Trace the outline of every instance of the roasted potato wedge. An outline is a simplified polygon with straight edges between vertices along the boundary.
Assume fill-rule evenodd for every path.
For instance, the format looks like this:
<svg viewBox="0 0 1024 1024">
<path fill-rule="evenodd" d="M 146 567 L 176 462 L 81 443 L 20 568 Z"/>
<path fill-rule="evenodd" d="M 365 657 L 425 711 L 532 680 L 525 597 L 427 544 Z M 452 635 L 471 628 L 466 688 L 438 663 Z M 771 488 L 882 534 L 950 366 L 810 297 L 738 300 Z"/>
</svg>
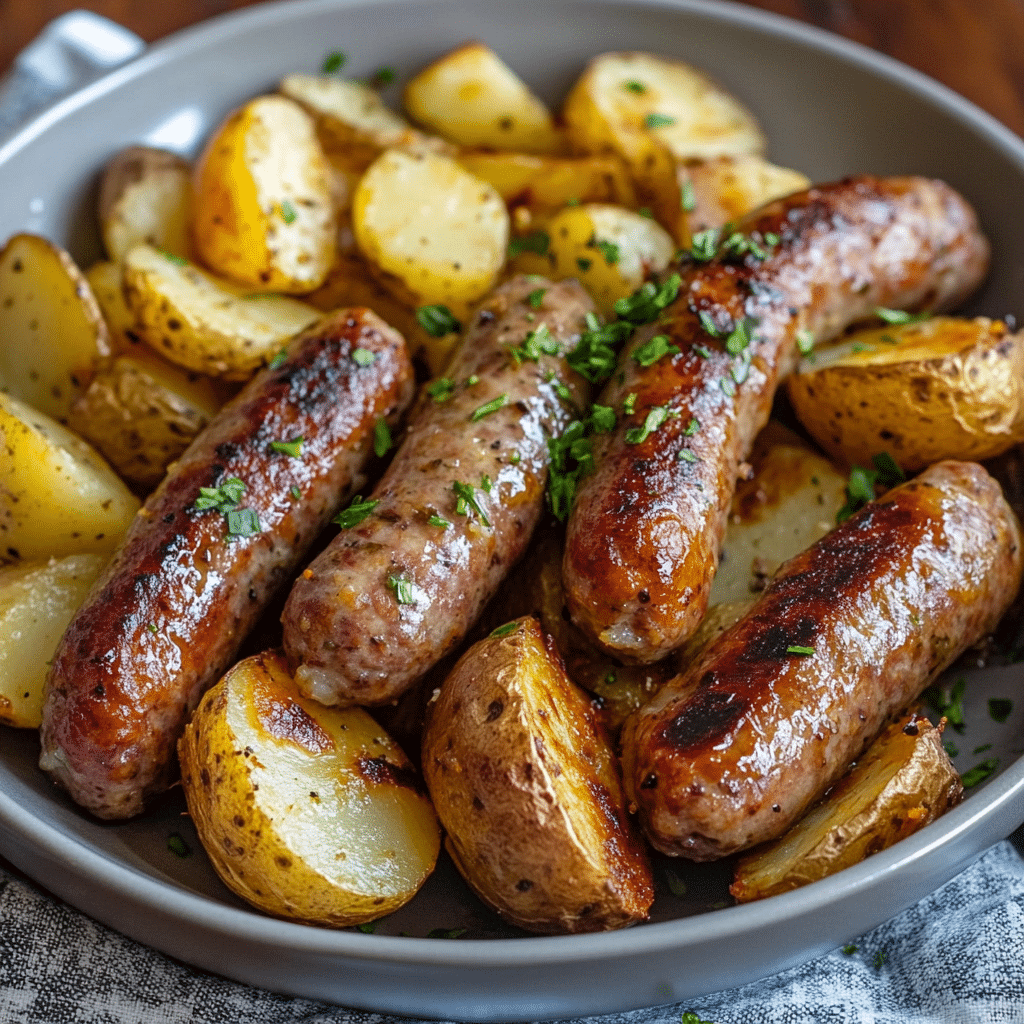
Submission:
<svg viewBox="0 0 1024 1024">
<path fill-rule="evenodd" d="M 119 357 L 96 374 L 85 393 L 78 398 L 69 415 L 68 425 L 94 446 L 110 463 L 122 478 L 148 492 L 162 479 L 168 465 L 179 457 L 220 408 L 224 396 L 210 379 L 186 372 L 145 351 L 140 351 L 131 355 Z"/>
<path fill-rule="evenodd" d="M 122 539 L 139 507 L 138 500 L 92 447 L 56 421 L 8 395 L 0 394 L 0 444 L 7 457 L 0 461 L 0 556 L 15 559 L 41 559 L 85 552 L 110 554 Z"/>
<path fill-rule="evenodd" d="M 448 835 L 445 846 L 470 886 L 505 918 L 527 930 L 545 933 L 587 932 L 621 927 L 646 918 L 653 896 L 650 868 L 627 815 L 615 759 L 599 725 L 591 700 L 570 682 L 558 656 L 533 617 L 517 619 L 472 647 L 460 660 L 430 706 L 423 738 L 423 770 L 439 817 Z"/>
<path fill-rule="evenodd" d="M 783 836 L 748 853 L 738 861 L 730 892 L 741 903 L 782 893 L 820 879 L 851 866 L 923 828 L 961 800 L 963 788 L 960 779 L 941 743 L 941 731 L 924 718 L 911 713 L 887 727 L 845 777 L 827 794 L 823 801 Z"/>
<path fill-rule="evenodd" d="M 565 139 L 555 126 L 551 113 L 516 74 L 484 43 L 474 42 L 462 46 L 429 65 L 406 84 L 403 97 L 406 110 L 413 119 L 439 135 L 463 146 L 539 154 L 557 154 L 567 151 Z"/>
<path fill-rule="evenodd" d="M 436 817 L 406 756 L 362 708 L 330 709 L 300 695 L 281 656 L 270 651 L 241 661 L 204 696 L 178 745 L 183 787 L 197 832 L 219 876 L 237 895 L 272 915 L 335 928 L 358 924 L 389 914 L 412 898 L 434 868 L 441 843 Z"/>
<path fill-rule="evenodd" d="M 692 233 L 720 227 L 773 200 L 810 187 L 810 180 L 800 172 L 772 164 L 757 154 L 678 164 L 682 192 L 690 205 L 689 226 Z"/>
<path fill-rule="evenodd" d="M 762 590 L 781 564 L 815 543 L 836 525 L 836 515 L 845 503 L 847 478 L 796 434 L 773 420 L 757 437 L 749 459 L 750 477 L 738 481 L 731 507 L 718 568 L 709 598 L 711 605 L 746 600 Z"/>
<path fill-rule="evenodd" d="M 230 115 L 209 140 L 197 164 L 193 184 L 193 240 L 201 260 L 218 275 L 273 292 L 304 293 L 321 285 L 333 261 L 336 227 L 330 168 L 319 143 L 313 120 L 299 104 L 282 96 L 263 96 L 252 101 Z"/>
<path fill-rule="evenodd" d="M 589 204 L 565 208 L 548 222 L 543 232 L 547 240 L 544 254 L 525 250 L 512 261 L 511 270 L 518 272 L 542 274 L 554 280 L 576 278 L 587 289 L 599 310 L 607 316 L 613 315 L 615 302 L 637 290 L 650 275 L 666 268 L 674 255 L 677 246 L 669 234 L 653 219 L 623 208 L 604 204 Z"/>
<path fill-rule="evenodd" d="M 454 160 L 433 153 L 388 150 L 370 166 L 357 187 L 352 212 L 354 234 L 360 252 L 375 273 L 395 296 L 409 307 L 446 304 L 458 319 L 465 321 L 472 305 L 493 287 L 506 259 L 509 234 L 509 216 L 503 201 L 490 185 L 465 171 Z"/>
<path fill-rule="evenodd" d="M 109 261 L 101 261 L 89 268 L 85 275 L 95 297 L 107 326 L 111 349 L 115 354 L 135 351 L 141 346 L 141 339 L 137 333 L 135 315 L 129 308 L 124 296 L 122 265 Z"/>
<path fill-rule="evenodd" d="M 76 397 L 87 384 L 99 363 L 111 353 L 108 329 L 89 284 L 68 254 L 61 248 L 36 235 L 22 233 L 11 237 L 0 252 L 0 392 L 11 394 L 57 420 L 63 420 Z"/>
<path fill-rule="evenodd" d="M 28 562 L 0 567 L 0 724 L 24 728 L 38 728 L 41 722 L 45 678 L 58 643 L 74 613 L 81 604 L 106 563 L 106 556 L 87 553 L 41 562 Z"/>
<path fill-rule="evenodd" d="M 850 465 L 869 466 L 874 455 L 887 451 L 907 473 L 913 473 L 941 459 L 980 460 L 997 456 L 1024 440 L 1024 333 L 1012 334 L 1000 320 L 935 317 L 919 323 L 899 324 L 857 332 L 838 345 L 816 350 L 787 381 L 787 391 L 800 422 L 829 455 Z"/>
<path fill-rule="evenodd" d="M 104 246 L 111 261 L 120 262 L 134 245 L 144 242 L 182 257 L 191 256 L 189 231 L 192 168 L 188 161 L 170 152 L 143 146 L 132 146 L 116 155 L 107 165 L 102 176 L 99 200 L 99 216 Z"/>
<path fill-rule="evenodd" d="M 270 294 L 247 296 L 229 283 L 216 280 L 185 261 L 143 244 L 130 250 L 124 262 L 124 283 L 127 305 L 135 317 L 135 331 L 146 344 L 166 358 L 187 369 L 231 380 L 245 380 L 273 357 L 287 340 L 317 320 L 320 311 L 292 297 Z"/>
</svg>

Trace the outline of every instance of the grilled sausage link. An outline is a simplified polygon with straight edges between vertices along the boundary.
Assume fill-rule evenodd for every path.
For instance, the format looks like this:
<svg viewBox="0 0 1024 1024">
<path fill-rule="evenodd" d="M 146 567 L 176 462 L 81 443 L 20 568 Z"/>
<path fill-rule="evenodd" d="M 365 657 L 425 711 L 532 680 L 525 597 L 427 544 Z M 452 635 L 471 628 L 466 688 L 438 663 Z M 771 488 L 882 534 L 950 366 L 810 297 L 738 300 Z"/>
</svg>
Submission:
<svg viewBox="0 0 1024 1024">
<path fill-rule="evenodd" d="M 997 485 L 978 464 L 946 461 L 883 496 L 783 567 L 748 614 L 711 644 L 699 660 L 628 721 L 623 734 L 625 780 L 649 839 L 660 851 L 697 860 L 714 859 L 779 836 L 843 774 L 892 714 L 909 704 L 959 654 L 994 627 L 1017 593 L 1022 567 L 1020 527 Z"/>
<path fill-rule="evenodd" d="M 41 765 L 83 806 L 102 819 L 126 818 L 141 812 L 146 799 L 168 787 L 175 771 L 174 746 L 202 692 L 222 674 L 277 587 L 286 581 L 356 480 L 371 450 L 375 423 L 381 417 L 396 417 L 412 397 L 412 370 L 403 339 L 367 309 L 351 309 L 331 315 L 294 340 L 282 365 L 260 372 L 191 445 L 143 507 L 119 550 L 63 636 L 49 675 L 43 716 Z M 245 485 L 238 506 L 256 513 L 258 526 L 249 513 L 195 508 L 202 488 L 218 488 L 236 477 Z M 300 439 L 295 455 L 270 447 Z"/>
<path fill-rule="evenodd" d="M 592 302 L 575 280 L 554 284 L 520 276 L 498 289 L 477 314 L 447 375 L 423 396 L 399 451 L 371 497 L 375 504 L 367 519 L 340 534 L 295 583 L 283 613 L 284 645 L 302 691 L 326 704 L 380 705 L 394 699 L 462 639 L 508 570 L 522 554 L 541 512 L 549 460 L 547 439 L 558 435 L 589 398 L 586 382 L 567 367 L 564 355 L 577 344 Z M 544 347 L 516 356 L 532 331 Z M 540 290 L 544 294 L 536 310 L 527 298 Z"/>
<path fill-rule="evenodd" d="M 942 182 L 915 178 L 881 179 L 861 177 L 805 191 L 763 207 L 739 227 L 740 243 L 706 264 L 684 264 L 679 296 L 657 322 L 637 332 L 598 402 L 623 412 L 615 433 L 594 438 L 595 473 L 582 482 L 569 522 L 563 568 L 568 605 L 574 621 L 600 645 L 626 662 L 656 662 L 687 639 L 704 615 L 739 466 L 768 417 L 778 381 L 792 369 L 807 338 L 828 339 L 878 306 L 935 309 L 954 305 L 975 287 L 987 267 L 988 247 L 966 202 Z M 637 348 L 659 333 L 680 350 L 644 368 L 632 356 Z M 742 237 L 760 243 L 744 252 Z"/>
</svg>

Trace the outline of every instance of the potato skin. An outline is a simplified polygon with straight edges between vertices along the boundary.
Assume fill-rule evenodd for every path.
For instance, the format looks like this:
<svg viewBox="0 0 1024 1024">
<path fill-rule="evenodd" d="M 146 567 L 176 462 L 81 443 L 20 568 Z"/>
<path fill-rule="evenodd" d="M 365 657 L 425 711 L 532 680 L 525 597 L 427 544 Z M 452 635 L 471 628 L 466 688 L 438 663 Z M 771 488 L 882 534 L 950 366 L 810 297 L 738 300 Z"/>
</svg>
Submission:
<svg viewBox="0 0 1024 1024">
<path fill-rule="evenodd" d="M 569 681 L 556 651 L 533 618 L 525 617 L 495 631 L 464 654 L 429 708 L 423 740 L 423 771 L 438 814 L 448 834 L 446 849 L 473 890 L 507 919 L 526 930 L 550 934 L 588 932 L 622 927 L 646 918 L 653 896 L 650 868 L 626 813 L 617 767 L 590 700 Z"/>
</svg>

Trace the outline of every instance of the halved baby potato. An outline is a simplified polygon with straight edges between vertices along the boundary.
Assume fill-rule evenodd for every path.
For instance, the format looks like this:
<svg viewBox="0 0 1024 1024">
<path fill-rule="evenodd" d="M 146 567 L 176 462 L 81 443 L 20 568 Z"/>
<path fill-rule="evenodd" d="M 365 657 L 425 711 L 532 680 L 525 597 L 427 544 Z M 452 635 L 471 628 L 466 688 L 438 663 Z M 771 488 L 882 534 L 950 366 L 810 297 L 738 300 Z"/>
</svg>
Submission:
<svg viewBox="0 0 1024 1024">
<path fill-rule="evenodd" d="M 459 47 L 428 66 L 407 84 L 404 91 L 405 108 L 413 119 L 442 136 L 463 146 L 541 154 L 558 154 L 566 150 L 564 137 L 555 127 L 551 113 L 516 74 L 484 43 L 472 42 Z"/>
<path fill-rule="evenodd" d="M 120 262 L 134 245 L 144 242 L 183 257 L 191 255 L 189 232 L 192 167 L 187 160 L 167 151 L 141 146 L 132 146 L 118 153 L 107 165 L 102 176 L 99 201 L 99 216 L 104 245 L 111 260 Z"/>
<path fill-rule="evenodd" d="M 509 217 L 504 202 L 490 185 L 464 170 L 454 160 L 432 153 L 388 150 L 371 165 L 357 186 L 352 209 L 353 231 L 360 253 L 391 292 L 409 307 L 444 304 L 464 322 L 472 305 L 493 287 L 506 259 L 509 234 Z"/>
<path fill-rule="evenodd" d="M 363 923 L 392 912 L 412 898 L 434 868 L 441 841 L 437 821 L 422 785 L 402 751 L 362 708 L 332 709 L 300 695 L 281 656 L 270 651 L 241 661 L 203 697 L 179 743 L 182 782 L 193 823 L 217 873 L 236 894 L 268 914 L 316 925 L 340 927 Z"/>
<path fill-rule="evenodd" d="M 588 291 L 601 313 L 611 317 L 616 301 L 635 292 L 650 275 L 666 268 L 674 255 L 677 246 L 669 234 L 653 219 L 620 207 L 603 204 L 588 204 L 564 208 L 546 224 L 547 245 L 544 254 L 526 251 L 514 258 L 513 269 L 520 272 L 544 274 L 553 280 L 576 278 Z"/>
<path fill-rule="evenodd" d="M 214 278 L 185 261 L 144 244 L 131 249 L 124 262 L 124 287 L 127 304 L 135 319 L 135 333 L 160 355 L 187 369 L 232 380 L 245 380 L 273 357 L 286 341 L 319 318 L 319 311 L 295 298 L 269 293 L 246 296 L 244 289 Z"/>
<path fill-rule="evenodd" d="M 438 815 L 447 833 L 446 849 L 472 889 L 503 916 L 524 929 L 544 933 L 575 933 L 617 928 L 646 918 L 653 896 L 650 866 L 628 816 L 613 753 L 601 729 L 592 700 L 570 682 L 558 656 L 533 618 L 526 617 L 505 625 L 469 649 L 440 688 L 429 709 L 423 739 L 423 769 Z"/>
<path fill-rule="evenodd" d="M 111 353 L 108 329 L 88 282 L 67 252 L 40 236 L 24 233 L 12 236 L 0 251 L 0 391 L 13 395 L 57 420 L 63 420 L 76 397 L 84 389 L 101 360 Z"/>
<path fill-rule="evenodd" d="M 15 559 L 42 559 L 84 552 L 111 553 L 124 537 L 140 503 L 98 453 L 90 445 L 56 421 L 8 395 L 0 394 L 0 446 L 8 456 L 0 461 L 0 555 Z"/>
<path fill-rule="evenodd" d="M 38 728 L 40 724 L 46 675 L 58 644 L 68 624 L 108 561 L 104 555 L 84 553 L 42 562 L 28 562 L 0 567 L 0 724 L 23 728 Z"/>
<path fill-rule="evenodd" d="M 832 457 L 852 465 L 870 466 L 873 456 L 885 452 L 892 456 L 903 470 L 911 474 L 941 459 L 980 460 L 1000 455 L 1024 440 L 1024 332 L 1011 333 L 1004 323 L 983 318 L 934 317 L 923 322 L 899 324 L 856 332 L 837 345 L 815 350 L 787 380 L 787 390 L 796 415 L 815 440 Z"/>
<path fill-rule="evenodd" d="M 890 724 L 821 802 L 783 836 L 748 853 L 738 861 L 730 892 L 741 903 L 789 891 L 847 868 L 913 834 L 959 802 L 964 787 L 941 743 L 941 731 L 924 718 L 912 713 Z"/>
<path fill-rule="evenodd" d="M 96 374 L 88 388 L 71 409 L 67 424 L 98 449 L 124 479 L 146 490 L 152 489 L 164 476 L 168 465 L 179 457 L 214 416 L 222 404 L 224 396 L 212 380 L 183 370 L 146 351 L 138 351 L 130 355 L 118 357 Z"/>
<path fill-rule="evenodd" d="M 249 102 L 229 116 L 207 143 L 196 168 L 193 185 L 193 240 L 202 262 L 216 273 L 239 282 L 276 292 L 299 293 L 311 291 L 321 284 L 333 260 L 336 227 L 330 168 L 319 143 L 313 120 L 299 104 L 282 96 L 263 96 Z"/>
</svg>

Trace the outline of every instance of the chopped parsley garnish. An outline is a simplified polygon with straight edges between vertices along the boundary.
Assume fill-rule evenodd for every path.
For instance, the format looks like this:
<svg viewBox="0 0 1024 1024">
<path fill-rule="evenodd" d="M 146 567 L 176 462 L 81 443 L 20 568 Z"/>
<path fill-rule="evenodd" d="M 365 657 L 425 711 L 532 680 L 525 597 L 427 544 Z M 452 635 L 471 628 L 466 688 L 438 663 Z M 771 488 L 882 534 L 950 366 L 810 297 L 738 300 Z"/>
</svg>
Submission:
<svg viewBox="0 0 1024 1024">
<path fill-rule="evenodd" d="M 692 181 L 688 179 L 683 183 L 681 191 L 681 205 L 683 210 L 687 212 L 691 212 L 695 209 L 696 203 L 696 198 Z"/>
<path fill-rule="evenodd" d="M 551 458 L 547 494 L 548 504 L 556 518 L 564 522 L 571 508 L 579 480 L 594 468 L 590 435 L 597 433 L 607 433 L 613 430 L 616 422 L 615 412 L 611 407 L 594 405 L 588 417 L 572 421 L 559 438 L 549 439 L 547 443 Z"/>
<path fill-rule="evenodd" d="M 527 298 L 528 304 L 535 310 L 539 309 L 543 302 L 543 300 L 547 290 L 546 288 L 539 288 L 530 292 Z"/>
<path fill-rule="evenodd" d="M 552 378 L 552 387 L 558 397 L 564 402 L 571 403 L 572 399 L 572 393 L 568 386 L 562 381 L 556 378 Z"/>
<path fill-rule="evenodd" d="M 358 931 L 367 934 L 374 934 L 378 922 L 372 921 L 370 922 L 364 922 L 355 926 Z"/>
<path fill-rule="evenodd" d="M 963 733 L 965 728 L 963 704 L 963 698 L 966 687 L 966 682 L 964 678 L 960 677 L 948 687 L 934 685 L 924 691 L 923 697 L 936 713 L 946 718 L 949 725 L 959 733 Z"/>
<path fill-rule="evenodd" d="M 905 475 L 893 458 L 886 451 L 873 456 L 874 470 L 868 470 L 861 467 L 853 467 L 846 487 L 847 501 L 837 514 L 837 524 L 845 521 L 875 498 L 875 483 L 885 486 L 892 486 L 906 479 Z"/>
<path fill-rule="evenodd" d="M 676 119 L 672 116 L 658 113 L 649 113 L 644 119 L 644 126 L 649 129 L 661 128 L 670 126 L 676 123 Z"/>
<path fill-rule="evenodd" d="M 513 259 L 525 251 L 539 255 L 545 255 L 548 251 L 550 243 L 550 237 L 546 231 L 538 230 L 529 234 L 516 237 L 510 240 L 508 250 L 508 257 Z"/>
<path fill-rule="evenodd" d="M 885 486 L 893 486 L 906 480 L 906 476 L 893 457 L 887 452 L 883 452 L 873 455 L 872 461 L 878 475 L 877 482 Z"/>
<path fill-rule="evenodd" d="M 695 418 L 691 418 L 684 432 L 684 436 L 690 437 L 693 436 L 699 432 L 701 428 L 699 421 Z"/>
<path fill-rule="evenodd" d="M 623 88 L 629 92 L 636 94 L 642 94 L 646 92 L 647 88 L 642 82 L 635 80 L 628 80 L 623 83 Z"/>
<path fill-rule="evenodd" d="M 705 345 L 694 345 L 693 349 L 697 354 L 706 359 L 711 357 L 711 352 Z"/>
<path fill-rule="evenodd" d="M 585 273 L 591 268 L 593 262 L 589 259 L 584 257 L 577 257 L 576 263 L 579 270 Z"/>
<path fill-rule="evenodd" d="M 156 634 L 158 631 L 158 626 L 154 623 L 151 622 L 147 624 L 146 629 L 151 633 Z"/>
<path fill-rule="evenodd" d="M 517 366 L 527 360 L 538 362 L 543 354 L 556 355 L 560 352 L 560 347 L 557 341 L 551 334 L 546 324 L 542 323 L 534 330 L 529 332 L 520 346 L 511 348 L 507 350 Z"/>
<path fill-rule="evenodd" d="M 951 741 L 944 741 L 942 745 L 945 751 L 950 758 L 954 758 L 958 756 L 960 751 L 957 745 Z"/>
<path fill-rule="evenodd" d="M 260 533 L 262 528 L 256 511 L 251 508 L 234 508 L 226 512 L 226 518 L 229 538 L 253 536 Z"/>
<path fill-rule="evenodd" d="M 999 758 L 989 758 L 970 769 L 962 775 L 961 779 L 964 789 L 972 788 L 988 778 L 995 771 L 999 764 Z"/>
<path fill-rule="evenodd" d="M 734 327 L 725 340 L 726 349 L 730 355 L 738 355 L 745 350 L 753 339 L 753 332 L 759 323 L 755 318 L 747 316 L 736 322 Z"/>
<path fill-rule="evenodd" d="M 855 354 L 867 352 L 875 352 L 876 350 L 874 346 L 861 342 L 857 342 L 852 345 L 851 350 Z"/>
<path fill-rule="evenodd" d="M 282 218 L 286 224 L 292 224 L 297 218 L 297 212 L 294 206 L 290 200 L 285 199 L 280 202 L 280 209 Z"/>
<path fill-rule="evenodd" d="M 372 512 L 375 507 L 379 504 L 379 500 L 363 500 L 362 495 L 356 495 L 347 508 L 343 510 L 331 521 L 343 529 L 350 529 L 362 523 Z"/>
<path fill-rule="evenodd" d="M 494 399 L 480 406 L 471 413 L 470 418 L 471 422 L 476 422 L 497 411 L 504 407 L 508 402 L 508 393 L 503 393 Z"/>
<path fill-rule="evenodd" d="M 352 356 L 353 360 L 357 365 L 365 367 L 373 364 L 376 359 L 376 354 L 368 349 L 362 348 L 357 348 L 353 350 Z"/>
<path fill-rule="evenodd" d="M 589 418 L 589 422 L 594 433 L 608 433 L 614 430 L 616 422 L 616 416 L 613 408 L 609 406 L 605 406 L 594 404 L 591 409 Z"/>
<path fill-rule="evenodd" d="M 442 304 L 421 306 L 416 311 L 416 318 L 418 323 L 431 337 L 438 338 L 444 337 L 446 334 L 459 331 L 462 325 L 452 314 L 448 307 Z"/>
<path fill-rule="evenodd" d="M 593 315 L 588 315 L 588 330 L 584 331 L 576 348 L 565 358 L 571 368 L 592 383 L 599 383 L 610 376 L 616 366 L 616 348 L 633 330 L 630 324 L 619 321 L 603 325 Z"/>
<path fill-rule="evenodd" d="M 654 336 L 634 351 L 631 357 L 643 367 L 649 367 L 665 356 L 678 354 L 680 350 L 678 346 L 669 344 L 668 335 L 660 334 Z"/>
<path fill-rule="evenodd" d="M 456 481 L 451 485 L 456 497 L 456 513 L 460 515 L 468 515 L 468 509 L 472 508 L 485 526 L 490 527 L 491 525 L 476 499 L 474 489 L 471 485 Z"/>
<path fill-rule="evenodd" d="M 510 464 L 514 466 L 519 464 L 521 461 L 521 454 L 517 451 L 513 451 L 510 457 Z"/>
<path fill-rule="evenodd" d="M 687 1011 L 682 1014 L 681 1019 L 681 1024 L 714 1024 L 714 1022 L 709 1021 L 705 1021 L 699 1018 L 697 1014 L 691 1011 Z"/>
<path fill-rule="evenodd" d="M 699 461 L 698 457 L 690 450 L 684 448 L 679 451 L 677 455 L 677 460 L 692 463 Z"/>
<path fill-rule="evenodd" d="M 988 706 L 990 717 L 995 721 L 999 723 L 1005 723 L 1013 709 L 1013 704 L 1012 700 L 1004 698 L 990 698 L 988 701 Z"/>
<path fill-rule="evenodd" d="M 813 647 L 797 645 L 791 645 L 786 648 L 786 653 L 809 656 L 815 654 L 815 648 Z"/>
<path fill-rule="evenodd" d="M 336 51 L 328 55 L 325 59 L 322 66 L 322 74 L 327 75 L 334 74 L 341 70 L 347 60 L 347 56 L 345 53 Z"/>
<path fill-rule="evenodd" d="M 842 947 L 841 952 L 846 955 L 851 955 L 857 952 L 859 948 L 856 944 L 851 943 Z"/>
<path fill-rule="evenodd" d="M 405 577 L 393 575 L 388 575 L 386 582 L 388 586 L 395 594 L 397 602 L 401 605 L 416 604 L 411 581 Z"/>
<path fill-rule="evenodd" d="M 620 255 L 620 249 L 618 245 L 608 240 L 595 240 L 594 245 L 604 258 L 607 265 L 614 265 L 619 261 Z"/>
<path fill-rule="evenodd" d="M 669 418 L 670 412 L 668 406 L 655 406 L 649 410 L 642 426 L 631 428 L 625 434 L 626 443 L 634 445 L 642 443 Z"/>
<path fill-rule="evenodd" d="M 698 311 L 698 318 L 705 333 L 714 338 L 721 338 L 726 333 L 718 327 L 710 313 L 705 310 Z"/>
<path fill-rule="evenodd" d="M 390 450 L 393 445 L 393 441 L 390 429 L 385 419 L 383 417 L 378 418 L 374 426 L 374 437 L 373 444 L 374 452 L 377 457 L 382 457 Z"/>
<path fill-rule="evenodd" d="M 635 404 L 638 397 L 636 393 L 629 393 L 623 401 L 623 413 L 626 415 L 632 415 L 635 409 Z"/>
<path fill-rule="evenodd" d="M 371 89 L 380 90 L 385 88 L 394 82 L 396 77 L 396 73 L 394 69 L 390 67 L 382 67 L 378 69 L 367 79 L 365 84 Z"/>
<path fill-rule="evenodd" d="M 873 962 L 876 969 L 880 969 L 887 961 L 887 954 L 885 950 L 880 950 L 875 953 Z"/>
<path fill-rule="evenodd" d="M 426 388 L 427 393 L 433 401 L 440 403 L 450 400 L 453 396 L 456 389 L 456 385 L 454 381 L 446 377 L 442 377 L 435 381 Z"/>
<path fill-rule="evenodd" d="M 990 750 L 992 747 L 992 743 L 987 743 L 979 746 L 975 748 L 972 752 L 973 755 L 977 755 L 986 751 Z"/>
<path fill-rule="evenodd" d="M 302 495 L 300 488 L 296 485 L 292 485 L 289 490 L 290 495 L 293 499 L 297 500 L 301 499 Z"/>
<path fill-rule="evenodd" d="M 168 836 L 167 845 L 168 850 L 181 858 L 185 858 L 191 855 L 192 850 L 179 833 L 173 833 Z"/>
<path fill-rule="evenodd" d="M 490 476 L 486 474 L 482 474 L 480 488 L 486 493 L 490 493 L 493 485 Z"/>
<path fill-rule="evenodd" d="M 188 266 L 188 260 L 178 255 L 165 250 L 158 250 L 161 256 L 168 261 L 178 266 Z"/>
<path fill-rule="evenodd" d="M 667 885 L 671 894 L 676 897 L 684 897 L 687 893 L 687 887 L 686 882 L 673 871 L 669 869 L 665 869 L 664 875 Z"/>
<path fill-rule="evenodd" d="M 929 317 L 930 313 L 926 311 L 915 314 L 904 310 L 877 307 L 872 311 L 876 317 L 889 324 L 898 325 L 913 323 L 923 321 Z"/>
<path fill-rule="evenodd" d="M 466 379 L 465 384 L 468 388 L 474 386 L 479 382 L 479 378 L 476 374 L 472 374 Z"/>
<path fill-rule="evenodd" d="M 514 621 L 509 623 L 499 626 L 492 631 L 489 635 L 494 638 L 498 638 L 506 636 L 514 632 L 518 629 L 519 623 Z"/>
<path fill-rule="evenodd" d="M 813 351 L 814 345 L 814 337 L 811 331 L 804 330 L 798 330 L 796 333 L 796 342 L 799 352 L 803 355 L 808 355 Z"/>
<path fill-rule="evenodd" d="M 650 207 L 643 206 L 645 207 L 640 207 L 637 211 L 638 215 L 646 219 L 654 219 L 654 214 Z"/>
<path fill-rule="evenodd" d="M 284 364 L 287 359 L 287 348 L 283 348 L 275 354 L 268 364 L 268 369 L 275 370 Z"/>
<path fill-rule="evenodd" d="M 300 435 L 294 439 L 286 442 L 278 441 L 269 442 L 271 450 L 277 453 L 283 454 L 296 458 L 301 457 L 304 437 Z"/>
<path fill-rule="evenodd" d="M 200 487 L 200 497 L 195 500 L 194 507 L 199 510 L 213 509 L 224 514 L 236 508 L 246 488 L 245 484 L 240 478 L 232 477 L 216 487 Z"/>
<path fill-rule="evenodd" d="M 735 396 L 735 385 L 732 379 L 726 378 L 722 378 L 719 382 L 719 386 L 721 390 L 726 396 L 731 397 Z"/>
<path fill-rule="evenodd" d="M 428 524 L 434 527 L 445 529 L 449 528 L 451 524 L 449 521 L 434 513 L 428 520 Z"/>
<path fill-rule="evenodd" d="M 693 234 L 690 249 L 683 253 L 698 262 L 708 262 L 718 257 L 725 258 L 751 256 L 758 260 L 768 259 L 771 255 L 771 250 L 779 243 L 779 237 L 772 233 L 761 234 L 757 232 L 746 234 L 732 230 L 727 234 L 717 228 L 710 228 Z"/>
<path fill-rule="evenodd" d="M 615 312 L 619 319 L 638 326 L 654 321 L 665 307 L 669 305 L 677 297 L 681 283 L 680 275 L 674 274 L 659 286 L 651 282 L 647 282 L 630 296 L 617 300 L 614 307 Z"/>
<path fill-rule="evenodd" d="M 708 262 L 714 258 L 718 250 L 719 233 L 717 229 L 711 228 L 695 233 L 691 239 L 691 246 L 688 254 L 695 260 L 699 262 Z"/>
</svg>

